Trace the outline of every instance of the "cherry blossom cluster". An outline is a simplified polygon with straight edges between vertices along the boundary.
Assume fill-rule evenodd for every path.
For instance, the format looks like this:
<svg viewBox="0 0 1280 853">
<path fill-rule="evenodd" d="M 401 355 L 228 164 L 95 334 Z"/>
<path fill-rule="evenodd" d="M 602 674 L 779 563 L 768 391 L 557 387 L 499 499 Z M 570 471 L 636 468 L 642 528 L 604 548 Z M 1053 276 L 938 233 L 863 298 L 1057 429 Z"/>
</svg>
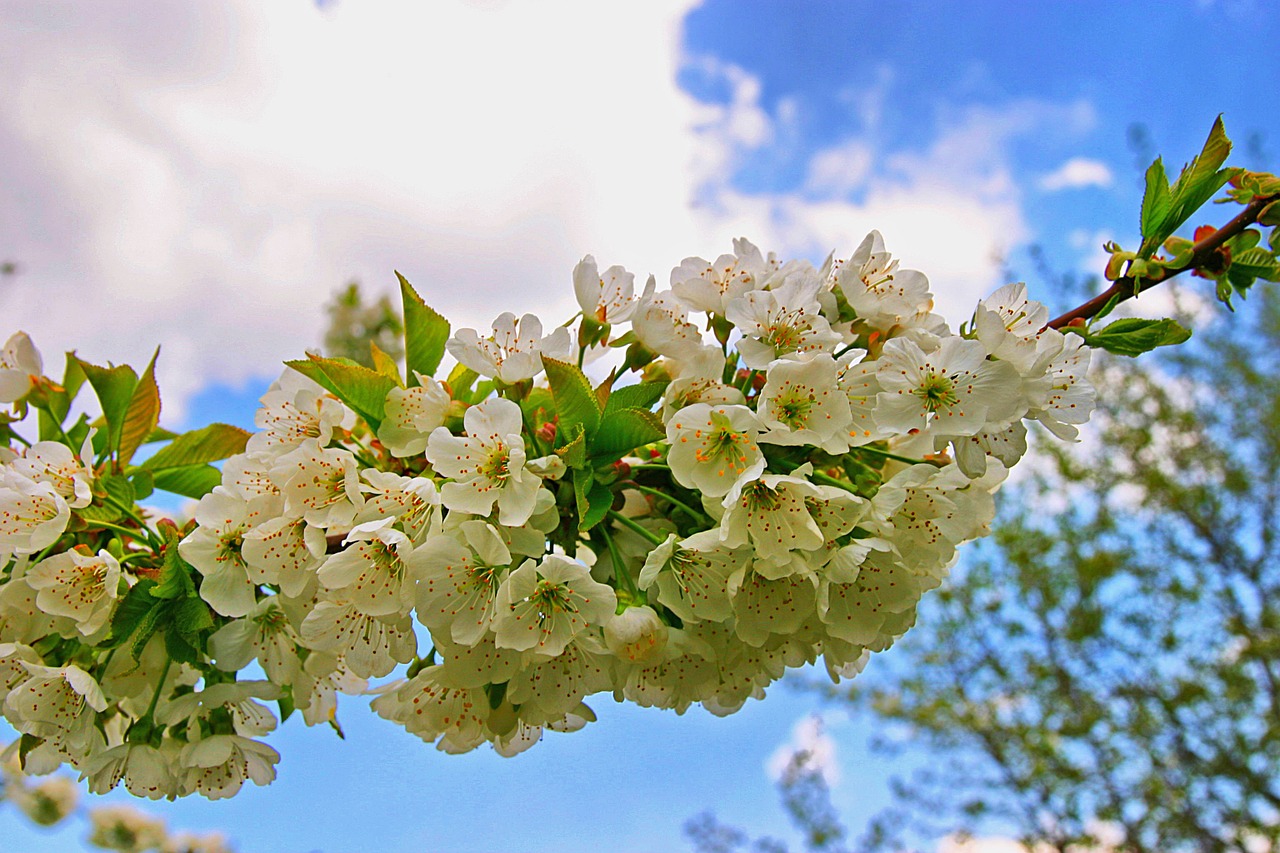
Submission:
<svg viewBox="0 0 1280 853">
<path fill-rule="evenodd" d="M 546 335 L 539 317 L 501 314 L 488 332 L 451 328 L 433 312 L 406 302 L 407 376 L 377 351 L 374 370 L 315 356 L 288 369 L 263 398 L 254 433 L 194 509 L 194 521 L 161 544 L 76 515 L 100 503 L 93 439 L 36 441 L 5 452 L 0 505 L 0 709 L 25 740 L 24 761 L 40 770 L 70 762 L 100 791 L 120 782 L 140 796 L 231 795 L 247 780 L 269 782 L 279 755 L 259 739 L 279 722 L 268 701 L 312 724 L 334 724 L 338 694 L 374 693 L 373 710 L 448 753 L 488 744 L 504 756 L 521 752 L 552 731 L 574 731 L 596 718 L 584 700 L 596 694 L 682 713 L 696 703 L 718 716 L 733 713 L 792 668 L 820 661 L 834 680 L 851 677 L 913 625 L 920 596 L 943 581 L 961 543 L 987 534 L 995 491 L 1025 451 L 1028 420 L 1071 440 L 1094 406 L 1084 339 L 1046 328 L 1047 311 L 1015 283 L 983 300 L 959 331 L 934 313 L 925 275 L 898 267 L 874 231 L 847 260 L 781 262 L 742 239 L 717 259 L 686 258 L 660 291 L 652 275 L 638 294 L 632 273 L 585 258 L 572 274 L 580 315 Z M 38 353 L 16 335 L 0 356 L 0 401 L 16 401 L 39 385 Z M 141 636 L 126 605 L 139 583 L 165 602 L 166 632 Z M 428 334 L 414 317 L 434 317 Z"/>
</svg>

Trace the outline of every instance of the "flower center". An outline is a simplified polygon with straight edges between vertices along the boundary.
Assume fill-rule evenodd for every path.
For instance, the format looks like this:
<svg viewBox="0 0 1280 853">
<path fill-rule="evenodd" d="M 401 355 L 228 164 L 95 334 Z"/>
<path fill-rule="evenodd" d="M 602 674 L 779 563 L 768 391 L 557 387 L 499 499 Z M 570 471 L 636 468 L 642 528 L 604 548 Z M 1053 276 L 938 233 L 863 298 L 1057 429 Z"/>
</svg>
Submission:
<svg viewBox="0 0 1280 853">
<path fill-rule="evenodd" d="M 954 384 L 950 377 L 935 373 L 930 373 L 919 387 L 912 391 L 922 402 L 927 412 L 934 413 L 944 409 L 949 409 L 960 401 L 955 391 Z"/>
<path fill-rule="evenodd" d="M 488 456 L 478 467 L 478 474 L 492 481 L 503 481 L 509 477 L 509 459 L 510 453 L 507 447 L 499 442 L 490 449 Z"/>
<path fill-rule="evenodd" d="M 803 428 L 808 422 L 810 413 L 816 401 L 814 394 L 803 389 L 792 387 L 786 387 L 773 402 L 772 408 L 774 418 L 785 425 L 794 429 Z"/>
<path fill-rule="evenodd" d="M 771 512 L 777 510 L 782 504 L 782 499 L 780 494 L 766 485 L 761 481 L 757 481 L 744 487 L 741 500 L 744 507 L 751 513 Z"/>
</svg>

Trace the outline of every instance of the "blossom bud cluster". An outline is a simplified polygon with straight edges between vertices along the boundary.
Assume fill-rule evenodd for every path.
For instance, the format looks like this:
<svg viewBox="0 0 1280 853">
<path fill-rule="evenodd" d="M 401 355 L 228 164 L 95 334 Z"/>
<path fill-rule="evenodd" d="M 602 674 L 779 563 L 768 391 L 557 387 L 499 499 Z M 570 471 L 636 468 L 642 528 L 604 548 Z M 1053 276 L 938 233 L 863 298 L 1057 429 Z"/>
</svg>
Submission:
<svg viewBox="0 0 1280 853">
<path fill-rule="evenodd" d="M 375 711 L 449 753 L 489 744 L 502 755 L 515 755 L 552 731 L 574 731 L 596 718 L 584 700 L 596 694 L 682 713 L 696 703 L 717 715 L 731 714 L 793 667 L 820 661 L 833 679 L 852 677 L 913 624 L 921 594 L 942 583 L 961 543 L 987 534 L 996 489 L 1025 451 L 1028 420 L 1070 440 L 1094 407 L 1082 338 L 1046 328 L 1046 309 L 1011 284 L 982 302 L 958 334 L 935 313 L 924 274 L 899 268 L 874 231 L 847 260 L 781 262 L 742 239 L 717 259 L 686 258 L 660 291 L 652 275 L 638 294 L 632 273 L 585 258 L 572 273 L 581 318 L 544 335 L 539 317 L 502 314 L 487 335 L 469 328 L 437 335 L 457 366 L 436 376 L 440 357 L 415 364 L 411 314 L 408 378 L 316 358 L 288 370 L 263 398 L 255 434 L 228 460 L 156 576 L 120 549 L 64 548 L 76 508 L 95 501 L 92 449 L 45 441 L 8 451 L 0 484 L 0 554 L 10 562 L 0 586 L 0 706 L 11 725 L 32 738 L 28 762 L 74 764 L 98 791 L 121 781 L 142 795 L 233 794 L 244 780 L 270 782 L 278 755 L 258 739 L 278 724 L 263 700 L 278 700 L 310 724 L 336 723 L 337 694 L 371 692 Z M 179 641 L 153 636 L 127 655 L 119 643 L 122 597 L 159 577 L 154 593 L 208 613 L 198 629 L 174 616 Z M 590 380 L 582 365 L 612 350 L 622 363 Z M 29 353 L 16 345 L 1 366 L 13 372 Z M 267 679 L 236 681 L 251 666 Z"/>
</svg>

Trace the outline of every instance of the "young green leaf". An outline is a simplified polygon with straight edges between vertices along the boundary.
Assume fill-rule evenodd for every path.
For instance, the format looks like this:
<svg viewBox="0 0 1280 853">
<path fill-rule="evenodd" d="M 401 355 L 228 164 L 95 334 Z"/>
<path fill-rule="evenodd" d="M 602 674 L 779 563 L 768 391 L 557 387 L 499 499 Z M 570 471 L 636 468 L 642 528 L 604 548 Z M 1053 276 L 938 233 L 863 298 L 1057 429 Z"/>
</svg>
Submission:
<svg viewBox="0 0 1280 853">
<path fill-rule="evenodd" d="M 200 429 L 182 434 L 174 438 L 172 442 L 141 463 L 141 467 L 157 473 L 166 469 L 185 468 L 225 459 L 244 451 L 250 435 L 247 431 L 228 424 L 214 423 Z"/>
<path fill-rule="evenodd" d="M 398 365 L 395 359 L 378 347 L 377 342 L 370 340 L 370 347 L 372 360 L 375 371 L 392 379 L 399 386 L 403 387 L 404 383 L 401 377 Z"/>
<path fill-rule="evenodd" d="M 594 391 L 586 377 L 579 368 L 572 364 L 543 355 L 542 360 L 556 404 L 561 429 L 568 429 L 577 424 L 581 424 L 589 440 L 599 425 L 601 411 Z"/>
<path fill-rule="evenodd" d="M 590 441 L 590 454 L 593 462 L 613 461 L 633 451 L 639 447 L 664 438 L 665 430 L 661 418 L 656 414 L 645 409 L 628 408 L 609 412 L 603 418 L 596 433 Z"/>
<path fill-rule="evenodd" d="M 1141 208 L 1140 226 L 1144 242 L 1152 241 L 1157 245 L 1164 240 L 1154 240 L 1163 230 L 1163 224 L 1167 218 L 1171 207 L 1170 187 L 1161 158 L 1157 158 L 1148 169 L 1145 176 L 1145 190 Z"/>
<path fill-rule="evenodd" d="M 161 398 L 154 374 L 155 363 L 159 352 L 157 348 L 132 393 L 123 421 L 118 452 L 118 458 L 121 465 L 127 465 L 137 448 L 143 444 L 158 424 L 161 407 Z"/>
<path fill-rule="evenodd" d="M 164 602 L 155 598 L 150 593 L 156 582 L 145 578 L 138 581 L 121 600 L 112 617 L 110 633 L 105 645 L 108 649 L 123 645 L 138 634 L 140 630 L 145 631 L 148 621 L 151 626 L 150 632 L 154 633 L 154 623 Z"/>
<path fill-rule="evenodd" d="M 608 417 L 611 412 L 632 408 L 651 409 L 653 405 L 659 401 L 668 383 L 663 380 L 653 382 L 644 382 L 613 389 L 604 408 L 604 416 Z"/>
<path fill-rule="evenodd" d="M 331 392 L 363 418 L 375 431 L 383 419 L 386 395 L 398 384 L 389 377 L 349 360 L 326 358 L 309 353 L 307 360 L 286 361 L 288 366 L 309 377 Z"/>
<path fill-rule="evenodd" d="M 151 589 L 151 595 L 156 598 L 165 599 L 177 599 L 196 596 L 196 588 L 193 576 L 195 569 L 180 556 L 177 546 L 178 542 L 176 537 L 167 543 L 159 580 Z"/>
<path fill-rule="evenodd" d="M 1133 357 L 1162 346 L 1181 344 L 1191 337 L 1191 332 L 1171 319 L 1160 319 L 1124 318 L 1114 322 L 1097 332 L 1089 332 L 1079 327 L 1066 327 L 1068 331 L 1082 335 L 1088 345 L 1104 349 L 1115 354 Z"/>
<path fill-rule="evenodd" d="M 222 474 L 217 468 L 206 464 L 188 466 L 163 469 L 154 472 L 154 487 L 161 490 L 197 500 L 221 484 Z"/>
<path fill-rule="evenodd" d="M 1221 168 L 1233 145 L 1226 135 L 1220 115 L 1216 120 L 1200 153 L 1182 169 L 1177 180 L 1169 188 L 1162 163 L 1158 158 L 1147 173 L 1141 220 L 1143 240 L 1138 252 L 1140 258 L 1151 258 L 1159 247 L 1240 170 L 1233 168 Z"/>
<path fill-rule="evenodd" d="M 121 435 L 125 418 L 133 393 L 138 381 L 136 373 L 127 365 L 100 367 L 80 360 L 80 366 L 98 397 L 106 425 L 105 443 L 104 448 L 109 451 L 115 451 L 119 448 Z"/>
<path fill-rule="evenodd" d="M 409 386 L 418 384 L 414 372 L 427 376 L 433 376 L 442 359 L 451 329 L 450 323 L 434 310 L 428 307 L 404 276 L 396 272 L 401 288 L 405 334 L 405 349 Z"/>
<path fill-rule="evenodd" d="M 578 423 L 571 431 L 573 438 L 555 451 L 570 468 L 583 468 L 587 465 L 586 440 L 582 426 Z"/>
<path fill-rule="evenodd" d="M 114 522 L 122 518 L 133 508 L 136 497 L 133 484 L 124 475 L 108 475 L 99 479 L 97 486 L 104 493 L 100 498 L 96 496 L 92 504 L 76 511 L 82 518 L 91 524 L 95 521 Z"/>
<path fill-rule="evenodd" d="M 591 469 L 574 469 L 573 477 L 580 531 L 587 531 L 599 524 L 606 517 L 614 496 L 608 487 L 596 481 Z"/>
</svg>

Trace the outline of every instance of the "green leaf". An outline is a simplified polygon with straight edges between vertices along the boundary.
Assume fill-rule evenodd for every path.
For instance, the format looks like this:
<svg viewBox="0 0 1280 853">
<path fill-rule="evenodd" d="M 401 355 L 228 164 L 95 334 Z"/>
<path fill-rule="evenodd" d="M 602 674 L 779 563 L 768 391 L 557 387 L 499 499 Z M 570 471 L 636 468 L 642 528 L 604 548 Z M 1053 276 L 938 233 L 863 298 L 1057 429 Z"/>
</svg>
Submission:
<svg viewBox="0 0 1280 853">
<path fill-rule="evenodd" d="M 80 367 L 97 394 L 107 428 L 104 447 L 110 451 L 116 451 L 120 445 L 121 434 L 126 416 L 138 378 L 132 368 L 127 365 L 100 367 L 80 360 Z"/>
<path fill-rule="evenodd" d="M 44 739 L 27 733 L 25 733 L 20 736 L 18 758 L 19 756 L 19 766 L 26 771 L 26 760 L 31 751 L 35 749 L 44 743 Z"/>
<path fill-rule="evenodd" d="M 451 330 L 450 323 L 434 310 L 427 306 L 404 276 L 396 272 L 401 287 L 405 335 L 406 364 L 411 386 L 418 384 L 414 372 L 427 376 L 433 376 L 442 359 Z"/>
<path fill-rule="evenodd" d="M 133 484 L 124 475 L 110 475 L 99 478 L 95 490 L 105 492 L 101 497 L 96 497 L 91 505 L 76 511 L 82 518 L 91 524 L 95 521 L 113 522 L 118 520 L 134 507 L 136 496 Z"/>
<path fill-rule="evenodd" d="M 610 413 L 624 409 L 636 408 L 648 410 L 659 401 L 668 383 L 664 381 L 645 382 L 613 389 L 604 408 L 604 416 L 608 417 Z"/>
<path fill-rule="evenodd" d="M 607 413 L 602 419 L 599 428 L 590 443 L 590 453 L 594 462 L 611 461 L 629 453 L 639 447 L 661 439 L 665 436 L 665 430 L 660 416 L 646 409 L 630 408 Z"/>
<path fill-rule="evenodd" d="M 1140 226 L 1144 242 L 1151 240 L 1157 243 L 1162 243 L 1163 239 L 1155 240 L 1156 235 L 1162 232 L 1164 222 L 1167 218 L 1171 207 L 1171 198 L 1170 187 L 1161 158 L 1157 158 L 1148 169 L 1145 176 L 1145 190 L 1141 208 Z"/>
<path fill-rule="evenodd" d="M 1143 241 L 1138 253 L 1141 258 L 1150 258 L 1158 247 L 1218 192 L 1232 176 L 1241 171 L 1235 168 L 1221 168 L 1233 147 L 1226 135 L 1220 115 L 1216 120 L 1201 151 L 1180 173 L 1178 178 L 1166 192 L 1159 187 L 1164 183 L 1163 168 L 1158 159 L 1147 172 L 1147 190 L 1144 196 L 1142 220 Z M 1149 217 L 1147 199 L 1151 200 Z"/>
<path fill-rule="evenodd" d="M 195 569 L 179 554 L 177 537 L 173 537 L 166 546 L 159 580 L 151 590 L 151 596 L 160 599 L 177 599 L 193 597 L 197 594 L 193 576 Z"/>
<path fill-rule="evenodd" d="M 161 407 L 161 400 L 154 374 L 155 363 L 159 352 L 157 348 L 132 393 L 122 424 L 118 454 L 120 465 L 127 465 L 137 448 L 143 444 L 158 424 Z"/>
<path fill-rule="evenodd" d="M 555 401 L 561 429 L 571 429 L 573 425 L 581 424 L 589 440 L 599 425 L 601 412 L 595 393 L 583 372 L 577 366 L 544 355 L 542 360 Z"/>
<path fill-rule="evenodd" d="M 154 487 L 164 491 L 198 500 L 221 483 L 222 475 L 218 469 L 208 464 L 199 464 L 188 466 L 163 469 L 153 472 Z"/>
<path fill-rule="evenodd" d="M 1240 274 L 1271 281 L 1280 280 L 1280 265 L 1269 250 L 1258 247 L 1253 247 L 1237 254 L 1233 251 L 1229 269 L 1231 273 L 1239 272 Z"/>
<path fill-rule="evenodd" d="M 129 480 L 133 488 L 136 501 L 140 501 L 150 496 L 154 490 L 154 477 L 152 473 L 144 469 L 137 469 L 129 475 Z"/>
<path fill-rule="evenodd" d="M 173 614 L 174 622 L 180 634 L 196 642 L 194 638 L 214 627 L 215 621 L 211 610 L 207 604 L 194 595 L 181 601 L 174 607 Z"/>
<path fill-rule="evenodd" d="M 1115 321 L 1094 334 L 1078 327 L 1067 327 L 1067 331 L 1083 335 L 1086 343 L 1119 355 L 1133 357 L 1162 346 L 1181 344 L 1191 337 L 1191 332 L 1171 319 L 1160 319 L 1125 318 Z"/>
<path fill-rule="evenodd" d="M 200 429 L 181 434 L 139 466 L 155 473 L 168 469 L 186 468 L 228 458 L 234 455 L 244 452 L 250 433 L 238 427 L 220 423 L 214 423 Z"/>
<path fill-rule="evenodd" d="M 398 365 L 395 359 L 378 347 L 376 341 L 369 341 L 373 366 L 375 371 L 393 380 L 397 386 L 403 387 L 404 383 L 401 377 Z"/>
<path fill-rule="evenodd" d="M 587 462 L 585 434 L 581 425 L 576 425 L 573 431 L 574 437 L 561 447 L 555 451 L 570 468 L 584 468 Z"/>
<path fill-rule="evenodd" d="M 135 634 L 149 616 L 164 604 L 151 595 L 151 590 L 155 585 L 155 581 L 145 578 L 140 580 L 131 588 L 118 605 L 112 617 L 110 633 L 106 645 L 110 648 L 121 646 Z"/>
<path fill-rule="evenodd" d="M 164 637 L 166 652 L 170 659 L 174 661 L 191 665 L 197 664 L 200 659 L 200 651 L 198 647 L 185 637 L 178 629 L 176 624 L 170 624 L 165 631 Z"/>
<path fill-rule="evenodd" d="M 471 390 L 479 376 L 475 371 L 461 364 L 456 364 L 448 376 L 447 383 L 454 399 L 469 403 L 474 402 Z"/>
<path fill-rule="evenodd" d="M 574 474 L 574 487 L 579 520 L 579 530 L 584 532 L 599 524 L 607 515 L 613 500 L 613 494 L 608 487 L 596 481 L 591 469 L 575 469 Z"/>
<path fill-rule="evenodd" d="M 375 432 L 383 419 L 386 396 L 398 383 L 386 376 L 349 360 L 326 358 L 308 353 L 308 360 L 286 361 L 288 366 L 309 377 L 331 392 L 363 418 Z"/>
<path fill-rule="evenodd" d="M 158 602 L 155 606 L 145 614 L 130 639 L 130 653 L 135 662 L 139 662 L 147 644 L 160 628 L 161 619 L 166 608 L 165 602 Z"/>
</svg>

